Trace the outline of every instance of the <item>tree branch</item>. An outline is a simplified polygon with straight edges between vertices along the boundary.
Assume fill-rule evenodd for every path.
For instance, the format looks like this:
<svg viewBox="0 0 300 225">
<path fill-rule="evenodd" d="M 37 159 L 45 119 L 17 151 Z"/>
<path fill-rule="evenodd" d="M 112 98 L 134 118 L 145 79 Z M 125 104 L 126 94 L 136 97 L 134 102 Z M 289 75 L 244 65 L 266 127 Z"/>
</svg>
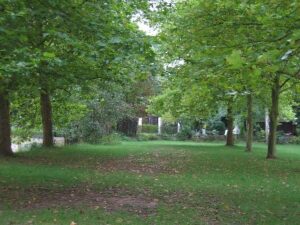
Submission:
<svg viewBox="0 0 300 225">
<path fill-rule="evenodd" d="M 286 84 L 290 79 L 291 78 L 287 78 L 280 86 L 280 90 L 285 84 L 286 86 Z"/>
</svg>

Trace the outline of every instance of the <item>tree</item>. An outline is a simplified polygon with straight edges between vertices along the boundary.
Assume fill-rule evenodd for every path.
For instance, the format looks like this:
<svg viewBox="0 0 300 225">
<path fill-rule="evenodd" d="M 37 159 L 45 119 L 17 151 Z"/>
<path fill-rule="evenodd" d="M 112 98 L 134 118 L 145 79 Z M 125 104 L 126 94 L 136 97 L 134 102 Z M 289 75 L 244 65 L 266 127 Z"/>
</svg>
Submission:
<svg viewBox="0 0 300 225">
<path fill-rule="evenodd" d="M 0 22 L 0 154 L 9 156 L 12 155 L 11 142 L 10 105 L 10 93 L 20 85 L 19 80 L 24 78 L 28 75 L 27 70 L 30 63 L 29 56 L 26 46 L 28 40 L 24 34 L 25 26 L 24 19 L 26 12 L 22 1 L 2 1 L 0 4 L 0 11 L 1 15 Z"/>
<path fill-rule="evenodd" d="M 103 2 L 66 0 L 62 1 L 36 1 L 22 0 L 17 2 L 13 1 L 4 1 L 0 6 L 0 11 L 5 13 L 1 17 L 0 31 L 4 33 L 1 37 L 1 68 L 1 99 L 7 106 L 8 96 L 12 92 L 10 87 L 14 87 L 17 93 L 21 94 L 18 90 L 24 88 L 31 93 L 30 98 L 38 93 L 40 100 L 41 119 L 43 127 L 44 141 L 44 146 L 49 147 L 53 145 L 53 114 L 53 100 L 61 90 L 68 92 L 71 88 L 87 87 L 90 82 L 101 82 L 106 81 L 126 83 L 134 78 L 138 70 L 140 75 L 145 73 L 146 67 L 142 68 L 142 64 L 151 54 L 149 39 L 143 34 L 131 20 L 132 15 L 139 9 L 147 9 L 147 1 L 114 1 L 109 4 Z M 8 107 L 3 107 L 1 111 L 1 118 L 4 122 L 1 133 L 6 136 L 0 140 L 10 140 Z M 9 142 L 1 141 L 3 152 L 11 152 Z M 27 76 L 26 83 L 20 76 Z M 13 109 L 17 110 L 18 104 Z M 135 72 L 130 74 L 130 70 Z M 20 84 L 19 88 L 16 84 Z"/>
<path fill-rule="evenodd" d="M 190 67 L 189 74 L 197 71 L 199 79 L 206 80 L 208 78 L 202 74 L 208 74 L 216 76 L 216 83 L 211 86 L 220 85 L 220 81 L 224 81 L 222 89 L 226 89 L 228 85 L 235 83 L 233 91 L 246 91 L 252 93 L 256 91 L 256 85 L 247 86 L 249 79 L 245 76 L 251 76 L 251 80 L 257 83 L 262 83 L 266 87 L 270 87 L 272 94 L 272 106 L 270 111 L 271 125 L 267 158 L 275 158 L 276 129 L 278 117 L 279 95 L 284 86 L 292 86 L 299 82 L 299 67 L 296 62 L 299 58 L 299 28 L 296 24 L 299 19 L 299 3 L 291 0 L 287 5 L 285 1 L 278 1 L 274 4 L 269 1 L 262 1 L 246 4 L 242 2 L 224 1 L 212 2 L 191 0 L 189 1 L 179 2 L 172 6 L 169 14 L 162 24 L 163 35 L 162 39 L 169 47 L 167 51 L 168 57 L 164 58 L 182 59 L 187 63 L 194 65 Z M 249 135 L 248 147 L 250 148 L 251 135 Z M 235 82 L 237 78 L 242 82 Z M 233 71 L 236 76 L 231 76 Z M 248 120 L 251 123 L 250 116 Z"/>
</svg>

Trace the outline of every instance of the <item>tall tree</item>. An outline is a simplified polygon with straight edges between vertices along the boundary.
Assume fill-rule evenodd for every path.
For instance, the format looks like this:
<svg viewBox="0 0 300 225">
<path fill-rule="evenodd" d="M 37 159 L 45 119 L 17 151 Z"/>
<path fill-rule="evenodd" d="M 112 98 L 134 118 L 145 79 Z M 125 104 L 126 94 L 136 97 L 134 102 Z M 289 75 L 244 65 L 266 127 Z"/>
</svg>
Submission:
<svg viewBox="0 0 300 225">
<path fill-rule="evenodd" d="M 27 71 L 30 60 L 30 56 L 27 51 L 26 45 L 28 40 L 25 34 L 26 24 L 23 22 L 26 15 L 26 11 L 24 6 L 23 1 L 2 1 L 0 4 L 0 15 L 1 13 L 0 22 L 0 155 L 12 155 L 13 153 L 11 147 L 10 100 L 11 92 L 15 90 L 20 84 L 20 79 L 24 79 L 27 75 Z"/>
<path fill-rule="evenodd" d="M 36 68 L 33 72 L 32 77 L 35 78 L 36 87 L 40 92 L 40 102 L 43 130 L 43 145 L 50 148 L 53 144 L 53 125 L 51 101 L 53 95 L 56 90 L 79 82 L 83 83 L 87 80 L 115 80 L 122 79 L 119 74 L 113 72 L 127 54 L 125 51 L 132 53 L 130 43 L 136 42 L 135 30 L 130 19 L 135 9 L 143 4 L 137 4 L 133 1 L 125 2 L 114 1 L 109 4 L 102 2 L 79 1 L 65 0 L 60 2 L 46 1 L 25 1 L 27 9 L 30 9 L 31 13 L 27 19 L 28 29 L 28 36 L 31 38 L 30 47 L 37 56 L 36 61 Z M 72 70 L 70 67 L 77 68 Z"/>
<path fill-rule="evenodd" d="M 200 74 L 209 74 L 212 70 L 214 75 L 219 76 L 226 74 L 239 73 L 240 81 L 245 81 L 239 84 L 246 85 L 249 79 L 245 76 L 250 76 L 258 83 L 263 83 L 264 86 L 270 88 L 272 102 L 272 106 L 270 111 L 271 123 L 269 138 L 267 158 L 275 158 L 276 131 L 278 116 L 278 105 L 280 93 L 287 87 L 298 82 L 299 71 L 299 67 L 296 62 L 299 58 L 299 26 L 296 25 L 299 18 L 299 2 L 294 0 L 287 4 L 286 1 L 276 1 L 276 3 L 268 1 L 261 1 L 249 3 L 229 1 L 231 0 L 209 2 L 204 1 L 188 0 L 190 1 L 178 2 L 172 6 L 167 18 L 162 24 L 163 36 L 163 41 L 173 48 L 168 48 L 168 60 L 172 55 L 174 59 L 182 59 L 187 63 L 194 63 L 194 69 L 189 72 L 197 70 L 201 80 Z M 230 81 L 233 76 L 227 76 L 226 80 L 223 84 L 225 90 Z M 252 85 L 243 89 L 247 91 L 251 90 L 255 92 Z M 251 70 L 256 71 L 252 73 L 246 72 Z M 243 90 L 235 87 L 233 90 Z M 227 64 L 223 64 L 226 58 Z M 232 83 L 236 83 L 234 78 Z M 240 75 L 244 74 L 244 78 Z"/>
</svg>

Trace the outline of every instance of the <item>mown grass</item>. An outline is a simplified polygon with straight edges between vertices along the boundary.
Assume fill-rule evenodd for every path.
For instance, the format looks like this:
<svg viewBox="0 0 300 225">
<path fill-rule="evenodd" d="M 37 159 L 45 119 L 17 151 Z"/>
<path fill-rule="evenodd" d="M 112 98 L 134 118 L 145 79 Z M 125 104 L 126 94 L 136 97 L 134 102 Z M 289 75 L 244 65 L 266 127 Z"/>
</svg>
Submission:
<svg viewBox="0 0 300 225">
<path fill-rule="evenodd" d="M 74 220 L 78 225 L 103 224 L 251 224 L 286 224 L 296 225 L 300 223 L 300 147 L 296 145 L 278 145 L 278 160 L 265 160 L 266 146 L 262 144 L 255 144 L 253 153 L 245 153 L 244 148 L 241 144 L 232 148 L 226 147 L 221 143 L 202 143 L 157 141 L 153 142 L 127 142 L 116 145 L 79 145 L 56 149 L 40 149 L 18 154 L 14 159 L 0 159 L 0 224 L 69 224 Z M 21 194 L 15 197 L 15 193 L 26 191 L 35 187 L 44 187 L 57 191 L 75 186 L 87 186 L 100 190 L 114 188 L 130 190 L 132 195 L 138 195 L 146 192 L 151 198 L 159 200 L 155 213 L 147 215 L 140 215 L 124 210 L 119 210 L 108 212 L 103 209 L 77 205 L 65 207 L 35 208 L 24 209 L 16 207 L 15 201 L 21 201 L 25 196 Z M 138 159 L 141 164 L 159 164 L 161 159 L 168 160 L 168 166 L 179 170 L 171 173 L 162 170 L 151 173 L 136 173 L 126 169 L 107 171 L 98 169 L 98 166 L 114 160 L 121 160 L 129 157 Z"/>
</svg>

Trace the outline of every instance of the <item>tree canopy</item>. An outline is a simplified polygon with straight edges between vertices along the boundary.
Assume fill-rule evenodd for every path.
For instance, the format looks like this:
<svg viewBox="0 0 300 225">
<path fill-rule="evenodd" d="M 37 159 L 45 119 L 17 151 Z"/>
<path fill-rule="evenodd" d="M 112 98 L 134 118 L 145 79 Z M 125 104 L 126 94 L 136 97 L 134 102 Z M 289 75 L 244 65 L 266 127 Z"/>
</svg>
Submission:
<svg viewBox="0 0 300 225">
<path fill-rule="evenodd" d="M 252 113 L 251 106 L 253 102 L 252 97 L 264 99 L 265 107 L 270 107 L 271 129 L 269 140 L 268 158 L 275 158 L 276 127 L 278 123 L 279 105 L 279 95 L 284 92 L 295 92 L 295 88 L 299 88 L 299 49 L 300 39 L 299 32 L 300 6 L 298 1 L 260 1 L 252 2 L 230 1 L 191 1 L 178 1 L 157 14 L 157 21 L 161 23 L 161 57 L 165 60 L 167 70 L 166 84 L 162 95 L 154 98 L 152 107 L 157 113 L 170 112 L 175 116 L 179 117 L 184 114 L 193 115 L 204 118 L 217 111 L 219 104 L 226 104 L 231 114 L 233 102 L 248 95 L 248 114 Z"/>
</svg>

